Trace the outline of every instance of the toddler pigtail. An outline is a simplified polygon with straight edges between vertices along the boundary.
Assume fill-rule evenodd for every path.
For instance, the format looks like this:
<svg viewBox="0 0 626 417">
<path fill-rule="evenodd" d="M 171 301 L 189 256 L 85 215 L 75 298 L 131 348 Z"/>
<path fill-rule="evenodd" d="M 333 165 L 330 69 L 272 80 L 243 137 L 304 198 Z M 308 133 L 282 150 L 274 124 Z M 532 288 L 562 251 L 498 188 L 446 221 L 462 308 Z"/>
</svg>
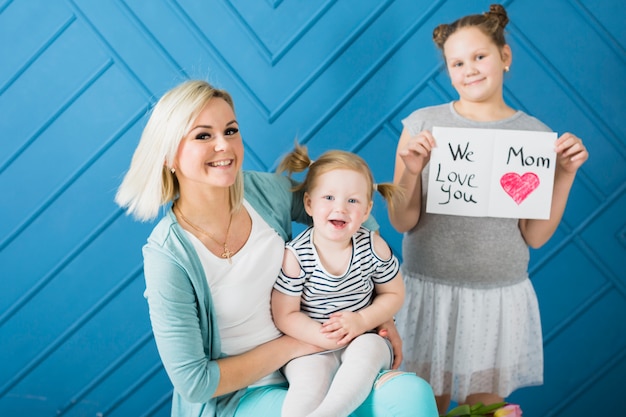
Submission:
<svg viewBox="0 0 626 417">
<path fill-rule="evenodd" d="M 381 184 L 374 183 L 374 191 L 378 191 L 385 200 L 388 206 L 388 210 L 392 211 L 396 202 L 402 201 L 405 197 L 404 191 L 398 186 L 392 183 L 379 183 Z"/>
</svg>

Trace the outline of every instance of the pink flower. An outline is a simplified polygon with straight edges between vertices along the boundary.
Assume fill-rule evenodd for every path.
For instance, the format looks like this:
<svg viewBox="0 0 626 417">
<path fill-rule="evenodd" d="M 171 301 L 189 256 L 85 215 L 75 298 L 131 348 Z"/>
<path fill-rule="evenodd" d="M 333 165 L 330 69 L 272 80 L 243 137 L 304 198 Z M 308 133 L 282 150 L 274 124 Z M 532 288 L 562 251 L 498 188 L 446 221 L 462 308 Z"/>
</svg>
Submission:
<svg viewBox="0 0 626 417">
<path fill-rule="evenodd" d="M 519 405 L 513 404 L 509 404 L 495 411 L 493 416 L 496 417 L 521 417 L 522 415 L 522 411 Z"/>
</svg>

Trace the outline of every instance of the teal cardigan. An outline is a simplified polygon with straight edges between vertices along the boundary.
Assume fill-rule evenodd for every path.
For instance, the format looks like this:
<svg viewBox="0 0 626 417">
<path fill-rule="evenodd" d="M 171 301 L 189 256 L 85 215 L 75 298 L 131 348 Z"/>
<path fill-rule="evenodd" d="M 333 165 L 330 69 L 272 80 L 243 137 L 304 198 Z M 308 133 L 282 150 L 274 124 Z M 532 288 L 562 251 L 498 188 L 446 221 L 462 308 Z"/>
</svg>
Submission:
<svg viewBox="0 0 626 417">
<path fill-rule="evenodd" d="M 221 376 L 216 360 L 223 357 L 212 298 L 203 267 L 193 246 L 170 209 L 153 230 L 143 250 L 146 289 L 144 294 L 148 302 L 151 323 L 158 350 L 165 369 L 174 387 L 172 410 L 172 417 L 228 416 L 232 415 L 244 390 L 240 390 L 217 398 L 212 398 Z M 308 224 L 312 221 L 305 211 L 301 192 L 295 193 L 290 190 L 296 184 L 287 177 L 274 174 L 249 171 L 244 173 L 244 198 L 285 241 L 291 239 L 292 221 Z M 374 219 L 370 218 L 367 225 L 371 228 L 378 228 Z"/>
</svg>

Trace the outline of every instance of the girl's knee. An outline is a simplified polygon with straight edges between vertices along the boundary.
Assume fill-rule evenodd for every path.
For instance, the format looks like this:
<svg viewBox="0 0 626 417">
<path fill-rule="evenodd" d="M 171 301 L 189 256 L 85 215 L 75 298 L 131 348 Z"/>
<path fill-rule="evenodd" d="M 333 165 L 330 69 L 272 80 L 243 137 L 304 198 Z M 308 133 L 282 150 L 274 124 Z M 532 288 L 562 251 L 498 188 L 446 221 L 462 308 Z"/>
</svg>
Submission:
<svg viewBox="0 0 626 417">
<path fill-rule="evenodd" d="M 390 345 L 388 343 L 385 339 L 378 335 L 373 333 L 365 333 L 352 340 L 345 350 L 354 351 L 363 351 L 367 352 L 371 355 L 376 356 L 383 355 L 391 351 Z"/>
<path fill-rule="evenodd" d="M 382 337 L 377 334 L 373 333 L 365 333 L 352 340 L 348 346 L 352 345 L 375 346 L 385 346 L 386 342 Z"/>
<path fill-rule="evenodd" d="M 366 333 L 352 340 L 345 350 L 341 360 L 345 361 L 348 360 L 360 362 L 363 364 L 367 364 L 371 367 L 377 370 L 389 368 L 393 361 L 393 354 L 390 345 L 388 345 L 386 340 L 376 334 Z"/>
</svg>

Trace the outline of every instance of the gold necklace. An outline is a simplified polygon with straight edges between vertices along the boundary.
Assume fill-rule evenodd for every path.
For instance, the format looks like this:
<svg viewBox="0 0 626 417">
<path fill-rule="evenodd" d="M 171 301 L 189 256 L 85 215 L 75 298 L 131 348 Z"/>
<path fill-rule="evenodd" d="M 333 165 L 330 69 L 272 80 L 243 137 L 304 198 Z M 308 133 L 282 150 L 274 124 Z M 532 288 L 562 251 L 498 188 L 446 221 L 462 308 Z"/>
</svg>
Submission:
<svg viewBox="0 0 626 417">
<path fill-rule="evenodd" d="M 227 241 L 230 228 L 232 221 L 233 213 L 230 214 L 229 222 L 226 230 L 226 234 L 225 241 L 221 243 L 205 230 L 191 222 L 185 217 L 180 209 L 176 204 L 174 207 L 180 217 L 190 226 L 197 231 L 204 235 L 208 237 L 212 240 L 219 245 L 223 246 L 223 252 L 220 256 L 223 258 L 228 260 L 229 264 L 233 264 L 231 258 L 235 253 L 230 251 L 227 246 Z"/>
</svg>

